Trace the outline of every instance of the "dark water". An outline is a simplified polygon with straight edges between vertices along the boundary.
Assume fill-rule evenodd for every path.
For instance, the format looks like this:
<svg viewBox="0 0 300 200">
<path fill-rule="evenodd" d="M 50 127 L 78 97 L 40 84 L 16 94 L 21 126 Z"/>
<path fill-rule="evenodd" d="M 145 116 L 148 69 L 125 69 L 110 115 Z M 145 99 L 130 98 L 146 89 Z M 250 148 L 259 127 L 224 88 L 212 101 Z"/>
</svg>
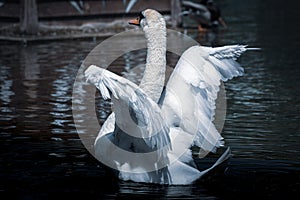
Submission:
<svg viewBox="0 0 300 200">
<path fill-rule="evenodd" d="M 69 197 L 81 197 L 87 199 L 143 199 L 147 198 L 158 199 L 289 199 L 300 192 L 300 133 L 299 129 L 300 93 L 300 56 L 299 52 L 300 40 L 297 23 L 296 4 L 291 1 L 243 1 L 233 0 L 220 2 L 229 29 L 215 34 L 200 34 L 194 30 L 188 30 L 188 34 L 204 45 L 246 44 L 250 46 L 263 48 L 258 52 L 247 52 L 238 60 L 245 68 L 245 75 L 225 83 L 227 94 L 227 114 L 223 134 L 226 144 L 231 147 L 233 156 L 224 166 L 190 186 L 161 186 L 123 182 L 116 179 L 105 171 L 83 146 L 74 126 L 71 103 L 73 85 L 77 72 L 84 58 L 100 41 L 84 40 L 57 41 L 24 45 L 2 42 L 0 52 L 0 100 L 1 104 L 0 115 L 0 197 L 8 195 L 12 198 L 27 199 L 53 199 L 63 194 Z M 146 51 L 141 51 L 119 57 L 110 68 L 122 74 L 124 64 L 129 69 L 143 61 Z M 109 112 L 108 110 L 99 112 L 100 120 L 104 120 Z M 177 61 L 169 57 L 168 61 L 171 65 Z"/>
</svg>

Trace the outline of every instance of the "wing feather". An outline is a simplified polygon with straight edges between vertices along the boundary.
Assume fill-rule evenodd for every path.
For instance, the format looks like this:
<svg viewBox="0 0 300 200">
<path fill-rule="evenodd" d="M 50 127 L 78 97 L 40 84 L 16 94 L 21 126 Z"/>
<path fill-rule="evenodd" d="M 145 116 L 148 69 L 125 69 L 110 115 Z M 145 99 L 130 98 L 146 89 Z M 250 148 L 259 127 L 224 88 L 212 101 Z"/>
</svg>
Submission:
<svg viewBox="0 0 300 200">
<path fill-rule="evenodd" d="M 185 51 L 178 62 L 172 74 L 166 87 L 164 98 L 161 104 L 162 110 L 167 117 L 169 127 L 178 126 L 190 134 L 195 134 L 194 140 L 194 144 L 207 151 L 215 151 L 216 148 L 223 145 L 223 139 L 213 123 L 216 107 L 215 103 L 218 94 L 221 81 L 226 81 L 234 77 L 243 75 L 243 69 L 235 60 L 246 50 L 246 46 L 238 45 L 227 46 L 214 48 L 208 47 L 194 46 Z"/>
<path fill-rule="evenodd" d="M 95 85 L 99 90 L 104 99 L 112 99 L 114 106 L 114 114 L 109 117 L 109 122 L 115 122 L 117 127 L 133 138 L 141 138 L 146 144 L 148 149 L 157 151 L 159 159 L 167 161 L 167 152 L 171 147 L 170 139 L 168 134 L 169 132 L 169 128 L 166 123 L 159 107 L 155 102 L 144 93 L 142 89 L 130 81 L 111 72 L 93 65 L 91 65 L 85 72 L 85 76 L 89 82 Z M 145 149 L 145 147 L 141 147 L 141 149 Z"/>
</svg>

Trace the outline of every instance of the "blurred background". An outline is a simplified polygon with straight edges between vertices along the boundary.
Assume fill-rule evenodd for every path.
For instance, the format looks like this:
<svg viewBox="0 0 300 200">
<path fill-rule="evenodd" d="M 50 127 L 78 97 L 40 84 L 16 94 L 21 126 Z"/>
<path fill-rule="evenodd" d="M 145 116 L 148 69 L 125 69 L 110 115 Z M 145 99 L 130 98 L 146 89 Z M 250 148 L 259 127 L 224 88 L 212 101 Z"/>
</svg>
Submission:
<svg viewBox="0 0 300 200">
<path fill-rule="evenodd" d="M 0 167 L 0 199 L 51 199 L 61 195 L 94 199 L 139 199 L 143 198 L 164 199 L 290 199 L 300 191 L 300 129 L 299 124 L 300 98 L 300 56 L 299 15 L 296 1 L 264 0 L 219 0 L 209 1 L 141 0 L 55 1 L 39 0 L 9 1 L 1 0 L 0 5 Z M 227 111 L 225 125 L 222 133 L 226 146 L 230 146 L 233 155 L 226 164 L 194 184 L 186 186 L 159 186 L 119 181 L 106 171 L 101 165 L 85 148 L 80 140 L 73 121 L 72 110 L 72 91 L 77 72 L 88 53 L 109 36 L 133 28 L 127 25 L 128 18 L 135 18 L 138 13 L 145 8 L 155 8 L 163 14 L 167 22 L 168 27 L 188 35 L 204 46 L 218 46 L 234 44 L 245 44 L 251 47 L 260 47 L 261 51 L 248 51 L 238 60 L 245 69 L 245 75 L 225 83 L 227 99 Z M 126 53 L 113 62 L 109 69 L 122 75 L 145 62 L 146 50 L 142 49 L 137 51 Z M 103 101 L 98 94 L 97 113 L 101 124 L 111 111 L 109 102 Z M 175 66 L 178 56 L 168 53 L 167 62 L 169 66 Z M 200 168 L 210 165 L 209 160 L 196 160 Z M 221 12 L 215 12 L 206 5 L 210 2 Z M 206 16 L 207 12 L 217 17 L 213 19 Z"/>
</svg>

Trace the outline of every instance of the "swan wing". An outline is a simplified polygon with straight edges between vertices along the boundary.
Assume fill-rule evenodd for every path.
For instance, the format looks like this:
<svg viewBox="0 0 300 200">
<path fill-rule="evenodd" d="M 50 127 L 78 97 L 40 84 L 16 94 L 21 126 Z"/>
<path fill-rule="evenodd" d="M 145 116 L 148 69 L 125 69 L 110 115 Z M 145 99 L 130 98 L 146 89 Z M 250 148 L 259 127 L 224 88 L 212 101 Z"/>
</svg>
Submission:
<svg viewBox="0 0 300 200">
<path fill-rule="evenodd" d="M 99 89 L 101 94 L 104 99 L 112 99 L 114 114 L 109 117 L 109 122 L 115 121 L 115 133 L 117 131 L 128 134 L 130 138 L 138 138 L 143 140 L 143 144 L 147 145 L 148 150 L 157 150 L 160 158 L 167 160 L 167 150 L 171 147 L 169 135 L 168 136 L 169 128 L 165 121 L 160 108 L 153 100 L 144 93 L 144 91 L 135 84 L 128 80 L 109 71 L 93 65 L 91 65 L 85 72 L 85 76 L 88 82 L 92 83 Z M 140 147 L 141 153 L 145 147 L 140 144 L 136 144 L 136 148 Z"/>
<path fill-rule="evenodd" d="M 221 82 L 243 74 L 243 69 L 235 60 L 246 50 L 246 46 L 237 45 L 214 48 L 198 46 L 191 47 L 183 53 L 170 77 L 160 102 L 164 114 L 170 127 L 179 127 L 188 133 L 195 136 L 193 141 L 195 145 L 206 151 L 214 152 L 216 148 L 223 145 L 223 139 L 213 123 L 216 108 L 215 103 Z"/>
</svg>

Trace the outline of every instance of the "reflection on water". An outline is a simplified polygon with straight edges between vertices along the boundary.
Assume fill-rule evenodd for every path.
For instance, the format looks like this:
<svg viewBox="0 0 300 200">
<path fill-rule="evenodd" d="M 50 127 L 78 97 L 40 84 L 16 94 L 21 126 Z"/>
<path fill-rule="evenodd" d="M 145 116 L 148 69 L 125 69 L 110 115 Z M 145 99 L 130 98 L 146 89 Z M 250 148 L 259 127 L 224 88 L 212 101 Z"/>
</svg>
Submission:
<svg viewBox="0 0 300 200">
<path fill-rule="evenodd" d="M 255 197 L 260 193 L 266 198 L 287 198 L 299 191 L 300 168 L 299 97 L 300 92 L 299 53 L 298 48 L 300 39 L 297 31 L 292 31 L 288 25 L 295 22 L 291 11 L 282 3 L 234 0 L 221 2 L 230 29 L 218 33 L 200 34 L 194 30 L 188 30 L 188 34 L 204 45 L 245 44 L 262 47 L 260 52 L 248 52 L 239 59 L 245 69 L 245 75 L 225 83 L 227 94 L 227 116 L 223 132 L 226 144 L 231 147 L 233 156 L 223 168 L 190 186 L 157 186 L 119 181 L 102 169 L 98 162 L 86 150 L 79 139 L 73 122 L 71 102 L 73 85 L 79 67 L 86 56 L 100 41 L 62 41 L 32 44 L 25 46 L 9 43 L 1 43 L 0 58 L 0 150 L 1 154 L 0 165 L 0 194 L 7 192 L 17 197 L 40 198 L 50 198 L 59 192 L 71 192 L 75 196 L 83 196 L 109 199 L 122 198 L 143 198 L 147 196 L 154 198 L 186 199 L 206 199 L 235 198 L 248 196 Z M 109 69 L 138 81 L 137 77 L 140 73 L 138 65 L 143 65 L 146 54 L 145 49 L 125 54 L 112 63 Z M 110 102 L 103 102 L 100 97 L 96 102 L 97 112 L 100 122 L 103 122 L 110 112 Z M 173 66 L 179 57 L 168 54 L 168 65 Z M 280 14 L 273 16 L 274 10 L 281 10 Z M 205 165 L 204 161 L 198 161 L 198 165 Z M 282 21 L 283 17 L 289 21 Z M 277 27 L 274 31 L 275 22 Z M 85 119 L 84 115 L 80 118 Z"/>
</svg>

